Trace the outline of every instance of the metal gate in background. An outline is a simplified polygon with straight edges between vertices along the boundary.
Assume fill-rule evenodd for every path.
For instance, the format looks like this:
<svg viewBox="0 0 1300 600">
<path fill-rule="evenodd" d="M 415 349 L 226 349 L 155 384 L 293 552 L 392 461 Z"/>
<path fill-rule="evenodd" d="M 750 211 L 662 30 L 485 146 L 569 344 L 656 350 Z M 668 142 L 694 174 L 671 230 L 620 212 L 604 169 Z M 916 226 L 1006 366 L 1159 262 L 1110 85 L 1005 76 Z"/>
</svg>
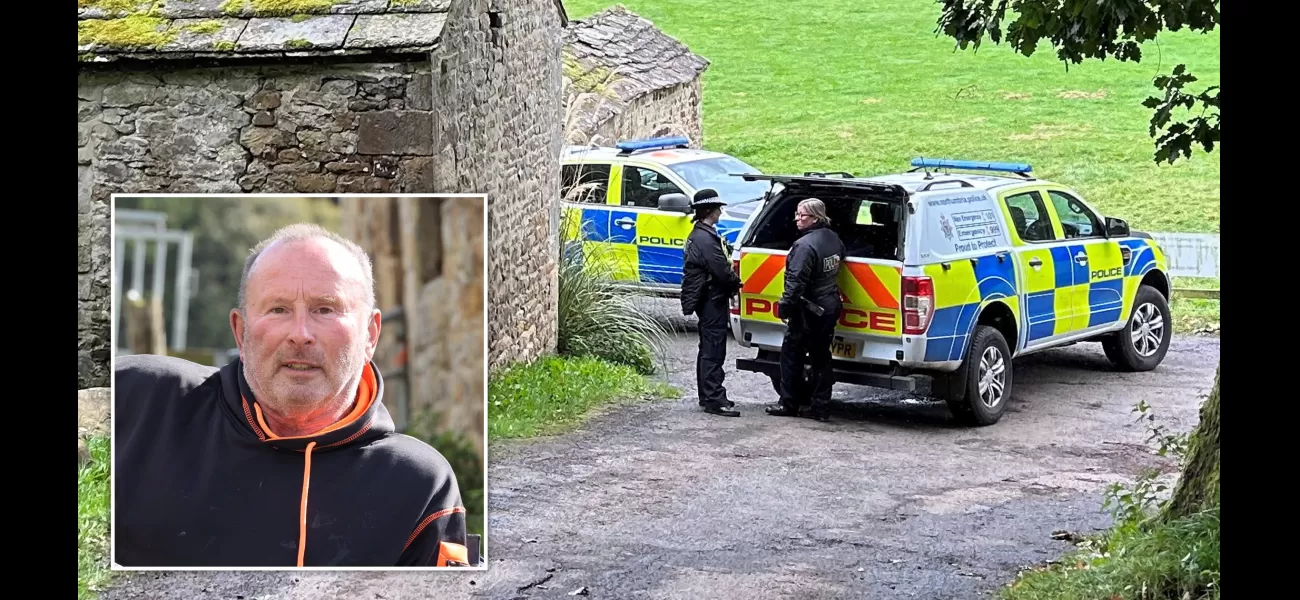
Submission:
<svg viewBox="0 0 1300 600">
<path fill-rule="evenodd" d="M 145 296 L 145 271 L 148 255 L 152 250 L 153 260 L 152 281 L 148 291 L 160 301 L 166 313 L 166 275 L 169 247 L 174 244 L 177 250 L 175 274 L 172 289 L 171 329 L 166 336 L 169 349 L 182 350 L 186 348 L 186 333 L 190 297 L 194 292 L 197 274 L 192 268 L 193 233 L 187 231 L 166 229 L 166 213 L 129 209 L 114 209 L 112 262 L 113 324 L 112 337 L 115 345 L 119 345 L 123 337 L 119 334 L 123 300 L 129 295 Z M 131 269 L 130 286 L 124 289 L 122 279 L 128 255 Z M 115 349 L 119 356 L 128 354 L 130 350 L 119 347 Z"/>
</svg>

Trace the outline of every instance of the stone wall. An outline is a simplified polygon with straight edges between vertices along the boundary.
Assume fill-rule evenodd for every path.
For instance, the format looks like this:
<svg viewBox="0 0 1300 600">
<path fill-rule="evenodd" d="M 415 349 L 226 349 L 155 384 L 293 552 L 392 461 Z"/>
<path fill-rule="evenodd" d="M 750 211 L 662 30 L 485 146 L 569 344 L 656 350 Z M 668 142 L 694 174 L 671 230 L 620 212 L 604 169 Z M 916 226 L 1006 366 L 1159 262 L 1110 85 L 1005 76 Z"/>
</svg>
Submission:
<svg viewBox="0 0 1300 600">
<path fill-rule="evenodd" d="M 692 147 L 700 147 L 702 142 L 701 92 L 699 79 L 691 82 L 655 90 L 636 98 L 595 126 L 594 133 L 589 131 L 569 131 L 566 142 L 580 144 L 594 143 L 603 146 L 611 146 L 621 140 L 669 136 L 684 136 L 688 138 Z"/>
<path fill-rule="evenodd" d="M 428 190 L 431 186 L 431 80 L 428 61 L 378 64 L 315 64 L 211 68 L 157 68 L 149 70 L 85 71 L 79 74 L 79 386 L 108 386 L 109 331 L 109 198 L 112 193 L 147 192 L 192 193 L 225 192 L 309 193 L 390 192 Z"/>
<path fill-rule="evenodd" d="M 453 0 L 437 53 L 375 63 L 323 59 L 218 67 L 179 66 L 180 62 L 152 61 L 140 67 L 84 65 L 79 75 L 79 387 L 109 385 L 109 199 L 111 193 L 293 193 L 359 193 L 444 192 L 489 193 L 491 258 L 489 315 L 492 365 L 529 360 L 554 349 L 556 336 L 556 233 L 558 226 L 559 155 L 562 118 L 560 49 L 563 9 L 555 0 Z"/>
<path fill-rule="evenodd" d="M 488 193 L 489 202 L 489 313 L 490 366 L 531 359 L 554 350 L 556 337 L 559 165 L 562 119 L 560 54 L 562 13 L 551 0 L 458 0 L 451 5 L 440 48 L 433 55 L 434 95 L 441 109 L 434 116 L 434 146 L 439 165 L 434 174 L 435 187 L 439 192 Z"/>
<path fill-rule="evenodd" d="M 386 313 L 399 306 L 403 308 L 400 326 L 395 322 L 385 325 L 375 357 L 381 369 L 396 374 L 398 367 L 404 368 L 410 418 L 409 425 L 462 432 L 478 451 L 483 449 L 484 345 L 483 201 L 478 198 L 376 198 L 345 198 L 343 204 L 343 233 L 363 246 L 374 259 L 378 306 Z M 402 425 L 396 398 L 391 396 L 389 409 Z M 438 417 L 433 421 L 422 421 L 427 417 Z"/>
</svg>

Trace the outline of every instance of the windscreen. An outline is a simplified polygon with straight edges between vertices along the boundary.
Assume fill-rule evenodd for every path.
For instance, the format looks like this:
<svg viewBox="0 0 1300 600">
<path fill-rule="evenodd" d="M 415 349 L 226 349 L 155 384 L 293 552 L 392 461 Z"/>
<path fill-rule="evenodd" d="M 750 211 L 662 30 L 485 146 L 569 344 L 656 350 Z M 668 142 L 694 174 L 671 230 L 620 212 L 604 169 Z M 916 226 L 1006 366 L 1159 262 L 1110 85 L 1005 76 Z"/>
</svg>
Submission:
<svg viewBox="0 0 1300 600">
<path fill-rule="evenodd" d="M 747 173 L 756 174 L 760 173 L 757 169 L 733 157 L 726 156 L 683 162 L 669 165 L 669 168 L 679 175 L 693 188 L 697 190 L 707 188 L 715 189 L 721 200 L 729 204 L 747 201 L 762 197 L 769 187 L 769 183 L 765 181 L 748 181 L 732 175 Z"/>
</svg>

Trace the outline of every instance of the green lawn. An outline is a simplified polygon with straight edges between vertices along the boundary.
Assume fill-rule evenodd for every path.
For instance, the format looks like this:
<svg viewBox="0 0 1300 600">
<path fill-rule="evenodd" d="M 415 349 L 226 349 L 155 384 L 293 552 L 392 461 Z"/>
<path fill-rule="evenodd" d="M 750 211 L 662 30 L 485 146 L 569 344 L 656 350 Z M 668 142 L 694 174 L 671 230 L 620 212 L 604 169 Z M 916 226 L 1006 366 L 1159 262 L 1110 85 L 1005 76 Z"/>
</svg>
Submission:
<svg viewBox="0 0 1300 600">
<path fill-rule="evenodd" d="M 629 366 L 616 364 L 593 358 L 552 357 L 514 366 L 492 374 L 489 384 L 489 440 L 513 439 L 560 433 L 579 424 L 600 408 L 651 397 L 674 398 L 681 394 L 676 389 L 648 378 Z"/>
<path fill-rule="evenodd" d="M 86 600 L 96 597 L 98 591 L 112 574 L 108 569 L 108 554 L 110 511 L 110 486 L 109 467 L 110 447 L 109 438 L 96 436 L 87 442 L 91 460 L 79 468 L 78 503 L 79 542 L 78 563 L 78 600 Z"/>
<path fill-rule="evenodd" d="M 1191 161 L 1170 167 L 1152 163 L 1153 141 L 1148 135 L 1149 112 L 1140 102 L 1155 91 L 1150 80 L 1182 61 L 1201 79 L 1189 92 L 1219 82 L 1219 36 L 1179 33 L 1146 44 L 1143 63 L 1092 62 L 1065 68 L 1046 44 L 1030 59 L 1015 54 L 1006 46 L 955 52 L 953 40 L 934 35 L 940 4 L 926 0 L 825 0 L 816 3 L 764 0 L 719 2 L 700 0 L 625 0 L 621 2 L 712 62 L 703 79 L 704 146 L 739 156 L 765 172 L 844 170 L 860 174 L 905 170 L 911 158 L 921 156 L 1029 162 L 1039 176 L 1073 186 L 1101 210 L 1127 219 L 1133 227 L 1150 231 L 1219 232 L 1219 153 L 1195 155 Z M 564 0 L 571 18 L 580 19 L 615 3 L 608 0 Z"/>
</svg>

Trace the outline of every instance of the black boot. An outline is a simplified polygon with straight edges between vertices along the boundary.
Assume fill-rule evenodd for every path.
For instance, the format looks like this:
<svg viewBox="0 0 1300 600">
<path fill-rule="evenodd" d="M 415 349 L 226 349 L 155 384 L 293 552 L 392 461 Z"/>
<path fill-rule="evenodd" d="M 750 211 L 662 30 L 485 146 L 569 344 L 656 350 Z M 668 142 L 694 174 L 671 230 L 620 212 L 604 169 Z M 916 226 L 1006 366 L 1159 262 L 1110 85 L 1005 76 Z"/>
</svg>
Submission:
<svg viewBox="0 0 1300 600">
<path fill-rule="evenodd" d="M 798 407 L 784 403 L 779 403 L 775 405 L 766 407 L 765 411 L 768 415 L 775 416 L 790 416 L 795 417 L 799 416 L 799 411 Z"/>
<path fill-rule="evenodd" d="M 707 403 L 703 405 L 704 412 L 721 416 L 734 417 L 740 416 L 739 412 L 724 404 Z"/>
</svg>

